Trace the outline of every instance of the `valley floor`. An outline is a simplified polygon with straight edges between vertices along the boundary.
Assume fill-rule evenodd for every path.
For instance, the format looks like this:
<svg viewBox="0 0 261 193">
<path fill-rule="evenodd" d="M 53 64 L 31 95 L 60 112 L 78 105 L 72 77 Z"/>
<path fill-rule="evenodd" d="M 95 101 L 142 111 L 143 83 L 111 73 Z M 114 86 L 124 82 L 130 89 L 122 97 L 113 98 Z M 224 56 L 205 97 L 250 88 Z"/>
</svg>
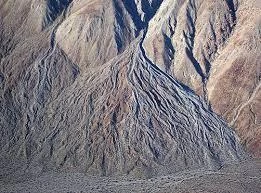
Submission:
<svg viewBox="0 0 261 193">
<path fill-rule="evenodd" d="M 9 182 L 0 182 L 0 192 L 4 193 L 15 192 L 24 193 L 22 192 L 39 193 L 45 192 L 46 193 L 58 192 L 73 193 L 92 193 L 96 192 L 111 193 L 123 193 L 127 192 L 134 193 L 138 192 L 159 193 L 167 192 L 180 193 L 195 193 L 202 192 L 206 193 L 210 192 L 223 193 L 259 193 L 261 190 L 261 160 L 256 160 L 254 161 L 246 161 L 239 164 L 226 166 L 217 171 L 202 170 L 198 171 L 189 171 L 177 174 L 148 179 L 131 179 L 127 177 L 110 178 L 106 177 L 88 177 L 83 174 L 77 173 L 46 173 L 34 179 L 25 179 L 11 183 Z"/>
</svg>

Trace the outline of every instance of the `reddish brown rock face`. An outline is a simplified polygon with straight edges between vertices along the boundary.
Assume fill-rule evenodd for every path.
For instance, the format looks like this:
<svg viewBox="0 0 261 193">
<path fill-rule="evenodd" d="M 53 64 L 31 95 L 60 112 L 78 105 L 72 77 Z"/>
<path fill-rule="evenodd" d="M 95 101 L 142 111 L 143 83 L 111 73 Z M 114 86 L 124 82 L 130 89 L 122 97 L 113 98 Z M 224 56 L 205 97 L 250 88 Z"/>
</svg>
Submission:
<svg viewBox="0 0 261 193">
<path fill-rule="evenodd" d="M 169 73 L 203 97 L 210 103 L 214 111 L 223 117 L 238 132 L 242 143 L 246 145 L 248 151 L 252 152 L 255 156 L 260 156 L 260 121 L 260 110 L 252 107 L 258 105 L 260 86 L 260 74 L 261 64 L 260 60 L 261 40 L 260 30 L 261 22 L 261 17 L 259 13 L 261 8 L 259 1 L 165 1 L 149 24 L 148 33 L 145 39 L 144 45 L 149 58 L 163 70 Z"/>
<path fill-rule="evenodd" d="M 209 98 L 215 111 L 226 119 L 233 128 L 237 131 L 242 143 L 246 145 L 247 150 L 259 157 L 260 155 L 260 120 L 261 116 L 260 105 L 260 75 L 261 65 L 260 58 L 261 39 L 260 28 L 261 24 L 260 9 L 260 3 L 253 4 L 245 2 L 242 2 L 237 11 L 237 22 L 231 35 L 227 42 L 220 51 L 219 55 L 213 63 L 213 69 L 208 82 Z"/>
<path fill-rule="evenodd" d="M 89 174 L 114 176 L 125 174 L 137 177 L 150 177 L 190 169 L 218 167 L 229 162 L 236 162 L 247 157 L 241 144 L 246 145 L 246 150 L 260 157 L 260 8 L 251 1 L 236 1 L 134 0 L 127 1 L 113 0 L 53 0 L 34 1 L 2 0 L 0 4 L 0 104 L 0 157 L 3 174 L 20 171 L 27 172 L 56 170 L 77 170 Z M 14 163 L 19 165 L 19 170 L 13 167 Z M 236 134 L 229 126 L 235 128 Z M 221 115 L 229 124 L 220 117 Z"/>
</svg>

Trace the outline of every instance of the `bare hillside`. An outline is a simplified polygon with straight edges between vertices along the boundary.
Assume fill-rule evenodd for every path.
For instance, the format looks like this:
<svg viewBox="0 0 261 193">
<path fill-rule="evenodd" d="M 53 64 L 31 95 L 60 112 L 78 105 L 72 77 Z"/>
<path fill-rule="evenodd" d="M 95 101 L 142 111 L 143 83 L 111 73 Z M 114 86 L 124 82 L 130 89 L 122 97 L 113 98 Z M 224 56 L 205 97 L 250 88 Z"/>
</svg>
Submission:
<svg viewBox="0 0 261 193">
<path fill-rule="evenodd" d="M 46 172 L 82 172 L 88 175 L 101 176 L 112 176 L 125 175 L 135 178 L 145 178 L 173 175 L 178 172 L 203 169 L 215 170 L 226 164 L 237 163 L 250 157 L 261 155 L 260 116 L 261 4 L 259 0 L 228 0 L 224 1 L 196 0 L 9 0 L 0 0 L 0 175 L 4 179 L 22 175 L 39 175 Z"/>
</svg>

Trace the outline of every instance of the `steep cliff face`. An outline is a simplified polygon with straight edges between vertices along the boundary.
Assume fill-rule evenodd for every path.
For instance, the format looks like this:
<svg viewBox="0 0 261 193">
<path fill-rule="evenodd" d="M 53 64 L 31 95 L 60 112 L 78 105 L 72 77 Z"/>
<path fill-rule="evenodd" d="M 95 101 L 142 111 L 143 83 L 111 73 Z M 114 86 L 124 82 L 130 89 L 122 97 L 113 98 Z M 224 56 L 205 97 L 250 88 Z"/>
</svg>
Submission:
<svg viewBox="0 0 261 193">
<path fill-rule="evenodd" d="M 253 41 L 246 44 L 257 51 L 244 56 L 240 54 L 226 61 L 223 57 L 233 53 L 229 49 L 233 44 L 233 38 L 237 39 L 236 28 L 243 38 L 251 27 L 242 29 L 244 21 L 237 19 L 237 14 L 246 12 L 244 4 L 230 1 L 215 2 L 209 1 L 155 1 L 81 0 L 31 1 L 1 0 L 0 5 L 1 42 L 0 91 L 0 122 L 1 172 L 5 174 L 19 171 L 32 172 L 52 170 L 80 170 L 89 174 L 104 175 L 128 174 L 135 176 L 152 176 L 176 172 L 181 170 L 205 167 L 209 168 L 218 167 L 226 163 L 247 158 L 236 135 L 221 118 L 212 111 L 207 103 L 211 104 L 214 110 L 229 120 L 252 151 L 258 155 L 259 148 L 258 135 L 259 120 L 258 83 L 260 75 L 259 31 L 251 32 L 248 37 Z M 257 15 L 260 8 L 256 8 L 254 12 L 248 13 L 253 15 L 252 24 L 258 24 Z M 242 85 L 245 95 L 234 104 L 231 97 L 239 96 Z M 240 70 L 242 83 L 233 83 Z M 244 43 L 239 43 L 238 49 L 244 51 Z M 228 95 L 220 100 L 219 92 Z M 247 115 L 249 111 L 253 114 L 254 120 Z M 242 22 L 242 26 L 237 26 L 236 21 Z M 250 65 L 248 60 L 256 58 Z M 240 60 L 239 56 L 250 58 Z M 255 76 L 249 75 L 255 71 Z"/>
</svg>

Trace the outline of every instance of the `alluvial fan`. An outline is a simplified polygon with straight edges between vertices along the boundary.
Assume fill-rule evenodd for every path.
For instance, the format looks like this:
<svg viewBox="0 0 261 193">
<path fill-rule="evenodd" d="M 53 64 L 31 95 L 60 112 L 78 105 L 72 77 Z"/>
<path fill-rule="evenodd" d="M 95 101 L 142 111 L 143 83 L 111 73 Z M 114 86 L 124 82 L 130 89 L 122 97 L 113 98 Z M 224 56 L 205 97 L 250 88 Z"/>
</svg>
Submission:
<svg viewBox="0 0 261 193">
<path fill-rule="evenodd" d="M 0 149 L 0 166 L 1 176 L 18 173 L 39 173 L 51 170 L 68 171 L 79 171 L 94 175 L 115 176 L 121 174 L 137 177 L 147 177 L 163 175 L 189 169 L 208 168 L 218 168 L 226 163 L 235 162 L 247 158 L 238 138 L 225 121 L 211 110 L 207 95 L 207 80 L 210 74 L 208 63 L 214 58 L 214 53 L 205 58 L 205 70 L 193 55 L 193 49 L 201 49 L 201 46 L 194 46 L 195 28 L 195 16 L 198 10 L 204 9 L 199 2 L 175 0 L 172 8 L 172 1 L 134 0 L 127 1 L 113 0 L 57 0 L 53 1 L 15 0 L 0 0 L 0 7 L 0 52 Z M 180 44 L 175 46 L 176 37 L 166 35 L 164 31 L 173 27 L 165 27 L 166 20 L 175 26 L 182 14 L 176 17 L 175 6 L 180 6 L 188 20 L 184 35 L 185 47 Z M 192 70 L 179 70 L 182 75 L 196 77 L 202 75 L 201 82 L 204 95 L 198 97 L 199 92 L 190 81 L 185 81 L 176 74 L 175 69 L 171 72 L 171 66 L 188 64 L 181 58 L 183 47 L 186 51 L 184 57 L 194 64 Z M 225 12 L 219 20 L 226 18 L 227 22 L 222 36 L 212 41 L 222 46 L 231 33 L 235 15 L 228 10 L 235 12 L 235 5 L 227 2 L 217 6 L 226 6 Z M 162 56 L 157 50 L 152 51 L 150 44 L 162 35 L 169 47 Z M 174 48 L 180 48 L 177 61 L 166 63 L 166 53 L 172 50 L 174 55 Z M 158 15 L 164 11 L 170 13 L 162 24 Z M 219 14 L 218 9 L 209 15 Z M 213 48 L 212 52 L 217 52 L 218 48 Z M 211 25 L 206 28 L 211 29 L 215 27 Z M 161 52 L 162 44 L 158 43 Z M 190 88 L 183 84 L 187 82 Z M 18 10 L 13 10 L 14 5 Z M 168 69 L 163 68 L 164 64 Z"/>
</svg>

